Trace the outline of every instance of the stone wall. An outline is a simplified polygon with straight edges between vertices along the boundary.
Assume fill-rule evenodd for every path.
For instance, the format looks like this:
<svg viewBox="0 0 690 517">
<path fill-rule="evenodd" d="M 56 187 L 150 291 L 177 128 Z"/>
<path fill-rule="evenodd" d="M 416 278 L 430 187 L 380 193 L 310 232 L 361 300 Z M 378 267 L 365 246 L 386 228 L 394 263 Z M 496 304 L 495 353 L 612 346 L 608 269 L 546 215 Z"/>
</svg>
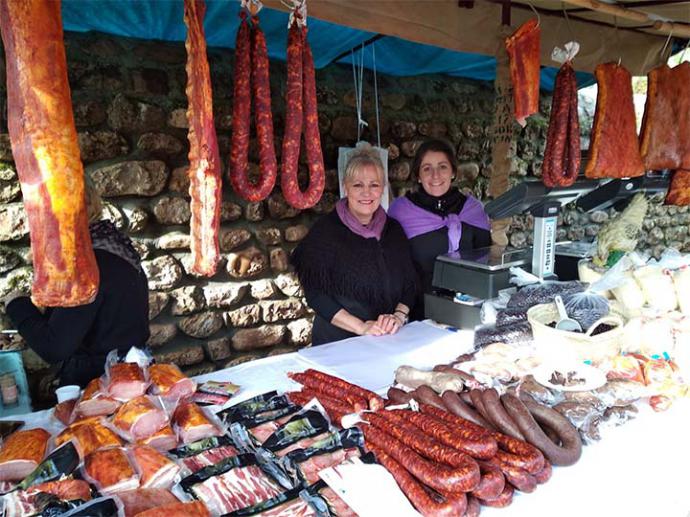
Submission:
<svg viewBox="0 0 690 517">
<path fill-rule="evenodd" d="M 316 217 L 331 210 L 337 198 L 337 147 L 353 145 L 357 138 L 354 92 L 350 67 L 332 66 L 317 72 L 319 118 L 327 175 L 326 193 L 315 208 L 301 212 L 288 206 L 277 188 L 266 202 L 248 204 L 234 195 L 227 181 L 224 186 L 220 244 L 224 261 L 213 279 L 197 279 L 189 273 L 189 199 L 188 195 L 185 50 L 183 44 L 133 40 L 94 34 L 65 34 L 74 112 L 85 169 L 106 201 L 105 215 L 131 236 L 143 258 L 150 289 L 151 347 L 159 360 L 176 362 L 190 374 L 199 374 L 267 355 L 290 351 L 310 344 L 311 315 L 287 258 Z M 492 84 L 433 75 L 409 78 L 379 75 L 382 145 L 389 149 L 389 177 L 396 196 L 410 188 L 410 161 L 418 145 L 427 137 L 443 136 L 455 144 L 461 165 L 458 184 L 483 199 L 490 169 L 489 134 L 493 110 Z M 0 65 L 0 297 L 17 286 L 29 287 L 31 271 L 28 231 L 7 133 L 4 63 Z M 225 49 L 209 49 L 216 123 L 222 160 L 228 161 L 230 137 L 233 52 Z M 512 183 L 540 172 L 547 118 L 537 116 L 518 136 Z M 674 215 L 686 211 L 655 207 L 645 244 L 677 243 L 688 248 L 687 221 Z M 284 122 L 285 65 L 276 61 L 270 65 L 277 155 Z M 561 235 L 591 237 L 609 213 L 579 214 L 571 210 L 564 215 Z M 362 137 L 372 142 L 376 134 L 371 74 L 367 72 L 363 110 L 369 124 Z M 530 241 L 531 218 L 518 216 L 511 227 L 510 243 L 518 247 Z M 28 370 L 33 373 L 46 366 L 31 353 L 24 353 Z M 257 149 L 252 141 L 250 156 L 252 171 L 257 172 Z M 0 313 L 0 328 L 10 327 L 5 315 Z M 549 98 L 542 99 L 542 113 L 548 113 Z"/>
</svg>

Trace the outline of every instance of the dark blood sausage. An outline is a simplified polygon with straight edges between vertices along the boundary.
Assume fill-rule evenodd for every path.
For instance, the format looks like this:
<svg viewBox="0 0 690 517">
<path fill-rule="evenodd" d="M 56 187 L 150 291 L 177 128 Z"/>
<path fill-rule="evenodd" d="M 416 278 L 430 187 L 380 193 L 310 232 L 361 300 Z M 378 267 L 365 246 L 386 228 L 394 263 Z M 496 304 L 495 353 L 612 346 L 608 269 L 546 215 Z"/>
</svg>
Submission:
<svg viewBox="0 0 690 517">
<path fill-rule="evenodd" d="M 576 180 L 579 172 L 581 159 L 580 140 L 580 131 L 578 111 L 578 98 L 577 81 L 575 71 L 568 62 L 568 80 L 571 84 L 570 91 L 568 130 L 567 154 L 564 177 L 560 185 L 563 186 L 571 186 Z"/>
<path fill-rule="evenodd" d="M 341 401 L 352 407 L 356 412 L 364 410 L 368 408 L 368 403 L 366 399 L 362 397 L 343 390 L 334 385 L 304 373 L 294 373 L 288 375 L 291 379 L 301 384 L 310 390 L 318 394 L 322 394 Z"/>
<path fill-rule="evenodd" d="M 497 508 L 503 508 L 509 506 L 512 502 L 514 491 L 512 485 L 506 483 L 504 490 L 498 498 L 490 500 L 480 500 L 480 504 L 486 506 Z"/>
<path fill-rule="evenodd" d="M 472 491 L 472 495 L 483 500 L 490 500 L 498 498 L 502 493 L 505 487 L 505 478 L 498 465 L 489 461 L 478 461 L 480 469 L 481 476 L 479 485 Z"/>
<path fill-rule="evenodd" d="M 363 425 L 362 428 L 367 446 L 372 446 L 380 449 L 405 466 L 408 471 L 424 484 L 442 493 L 462 492 L 467 485 L 467 478 L 465 472 L 448 466 L 425 459 L 409 447 L 391 435 L 371 425 Z"/>
<path fill-rule="evenodd" d="M 490 424 L 489 429 L 493 430 L 497 427 L 493 423 L 487 411 L 483 401 L 482 394 L 482 390 L 476 389 L 471 389 L 470 392 L 470 396 L 475 409 L 482 417 L 486 422 Z"/>
<path fill-rule="evenodd" d="M 467 508 L 465 511 L 464 517 L 479 517 L 481 510 L 481 506 L 479 500 L 475 497 L 468 495 L 467 498 Z"/>
<path fill-rule="evenodd" d="M 368 408 L 375 411 L 384 408 L 384 403 L 383 398 L 371 391 L 350 383 L 342 379 L 314 369 L 309 369 L 304 371 L 301 375 L 307 376 L 329 384 L 341 390 L 345 393 L 368 400 Z M 288 374 L 290 376 L 296 374 Z"/>
<path fill-rule="evenodd" d="M 306 28 L 300 28 L 296 21 L 289 29 L 288 39 L 287 62 L 286 119 L 282 153 L 281 189 L 286 200 L 291 206 L 300 209 L 307 209 L 316 204 L 322 195 L 325 184 L 325 175 L 318 128 L 318 118 L 313 60 L 306 36 Z M 309 186 L 305 192 L 300 191 L 298 180 L 298 162 L 301 136 L 303 127 L 305 131 L 305 144 L 310 174 Z"/>
<path fill-rule="evenodd" d="M 412 398 L 412 394 L 397 388 L 392 387 L 387 391 L 387 396 L 388 400 L 394 404 L 407 404 Z"/>
<path fill-rule="evenodd" d="M 567 129 L 569 118 L 570 85 L 563 65 L 557 74 L 553 93 L 551 113 L 547 133 L 547 138 L 542 168 L 542 180 L 546 187 L 552 188 L 560 185 L 560 179 L 563 175 L 564 157 L 568 135 Z"/>
<path fill-rule="evenodd" d="M 506 463 L 497 458 L 489 461 L 494 463 L 498 466 L 508 482 L 518 490 L 525 493 L 530 493 L 536 490 L 537 482 L 534 476 L 525 471 L 525 470 Z"/>
<path fill-rule="evenodd" d="M 486 459 L 493 457 L 498 451 L 496 441 L 484 429 L 466 420 L 424 403 L 421 407 L 422 413 L 406 411 L 405 414 L 409 421 L 438 440 L 447 445 L 460 449 L 475 458 Z M 448 415 L 449 419 L 445 419 L 442 415 Z"/>
<path fill-rule="evenodd" d="M 540 426 L 544 432 L 556 445 L 560 445 L 561 444 L 560 439 L 557 432 L 548 426 L 544 425 L 545 424 L 540 424 Z"/>
<path fill-rule="evenodd" d="M 246 15 L 244 11 L 240 15 L 242 19 L 237 33 L 232 126 L 233 131 L 231 154 L 229 168 L 229 178 L 234 189 L 240 197 L 253 203 L 267 198 L 275 185 L 277 177 L 277 162 L 274 147 L 273 122 L 272 118 L 269 73 L 269 64 L 264 33 L 259 27 L 257 17 L 252 17 L 251 24 L 245 20 Z M 250 181 L 248 174 L 248 154 L 250 135 L 251 97 L 253 93 L 255 111 L 256 132 L 259 150 L 260 174 L 258 181 L 254 184 Z"/>
<path fill-rule="evenodd" d="M 447 494 L 443 501 L 431 496 L 427 489 L 410 474 L 408 470 L 381 448 L 368 444 L 369 448 L 375 455 L 377 459 L 391 474 L 402 491 L 420 513 L 426 517 L 456 517 L 464 514 L 467 508 L 467 496 L 463 493 Z"/>
<path fill-rule="evenodd" d="M 473 404 L 471 396 L 470 391 L 464 391 L 458 394 L 463 402 L 464 402 L 472 408 L 474 408 L 474 404 Z"/>
<path fill-rule="evenodd" d="M 476 488 L 480 480 L 480 470 L 477 462 L 466 454 L 452 447 L 449 447 L 430 437 L 405 419 L 400 412 L 390 411 L 382 411 L 378 413 L 367 413 L 364 417 L 369 423 L 400 440 L 421 455 L 429 459 L 455 468 L 459 471 L 457 475 L 464 480 L 462 491 L 467 492 Z"/>
<path fill-rule="evenodd" d="M 579 459 L 582 451 L 582 443 L 577 429 L 564 417 L 556 411 L 532 401 L 523 402 L 520 398 L 507 394 L 501 398 L 504 406 L 518 426 L 528 442 L 541 450 L 549 461 L 554 465 L 572 465 Z M 535 418 L 552 428 L 558 433 L 562 445 L 558 446 L 544 433 L 535 420 Z"/>
<path fill-rule="evenodd" d="M 433 389 L 426 385 L 422 385 L 415 389 L 412 396 L 416 400 L 420 403 L 429 404 L 443 410 L 447 409 L 442 399 Z"/>
<path fill-rule="evenodd" d="M 507 435 L 517 439 L 524 439 L 516 424 L 512 420 L 503 407 L 500 400 L 498 392 L 494 388 L 490 388 L 482 392 L 482 402 L 487 413 L 497 430 Z"/>
<path fill-rule="evenodd" d="M 442 399 L 448 411 L 459 417 L 463 418 L 488 429 L 491 429 L 491 425 L 480 415 L 461 399 L 457 393 L 452 391 L 445 391 L 442 395 Z"/>
<path fill-rule="evenodd" d="M 496 442 L 489 437 L 482 437 L 478 439 L 468 438 L 468 434 L 458 429 L 454 429 L 446 423 L 431 416 L 420 413 L 407 410 L 395 410 L 401 412 L 405 420 L 410 422 L 422 431 L 445 445 L 452 447 L 466 453 L 475 458 L 486 459 L 493 457 L 496 453 L 497 449 Z"/>
<path fill-rule="evenodd" d="M 543 469 L 539 472 L 533 475 L 538 484 L 543 484 L 547 482 L 551 478 L 553 471 L 551 464 L 547 461 L 545 461 Z"/>
<path fill-rule="evenodd" d="M 532 475 L 538 472 L 543 468 L 545 460 L 542 452 L 532 445 L 522 440 L 519 440 L 497 432 L 491 433 L 501 450 L 497 451 L 497 456 L 503 461 L 509 464 L 523 469 Z"/>
</svg>

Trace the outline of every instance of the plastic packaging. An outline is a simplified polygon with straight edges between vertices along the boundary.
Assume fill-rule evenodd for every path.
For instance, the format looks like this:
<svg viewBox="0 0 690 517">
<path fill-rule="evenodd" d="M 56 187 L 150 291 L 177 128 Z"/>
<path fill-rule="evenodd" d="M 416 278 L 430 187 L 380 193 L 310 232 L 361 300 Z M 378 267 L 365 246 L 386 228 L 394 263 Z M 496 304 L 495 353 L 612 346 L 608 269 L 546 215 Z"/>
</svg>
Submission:
<svg viewBox="0 0 690 517">
<path fill-rule="evenodd" d="M 178 436 L 180 442 L 186 444 L 213 436 L 218 436 L 224 434 L 225 429 L 221 421 L 214 415 L 190 401 L 180 402 L 175 410 L 172 419 L 172 426 Z"/>
<path fill-rule="evenodd" d="M 554 281 L 543 281 L 534 275 L 519 268 L 510 268 L 511 277 L 510 282 L 522 288 L 518 292 L 512 295 L 508 301 L 507 308 L 523 308 L 526 310 L 535 305 L 544 303 L 548 303 L 552 301 L 554 296 L 558 294 L 564 297 L 568 294 L 584 291 L 585 285 L 578 281 L 568 281 L 564 282 Z"/>
<path fill-rule="evenodd" d="M 331 427 L 327 419 L 321 412 L 313 410 L 309 410 L 297 414 L 264 441 L 262 446 L 266 449 L 277 454 L 287 454 L 286 448 L 290 447 L 307 438 L 314 438 L 328 432 Z"/>
<path fill-rule="evenodd" d="M 134 398 L 124 403 L 115 414 L 112 420 L 113 425 L 121 435 L 129 442 L 133 442 L 149 438 L 169 424 L 169 419 L 158 398 L 146 395 L 142 395 Z"/>
<path fill-rule="evenodd" d="M 101 418 L 96 417 L 77 421 L 56 436 L 54 441 L 55 446 L 59 446 L 69 441 L 73 442 L 82 460 L 92 452 L 105 447 L 117 447 L 123 444 L 122 439 L 110 428 L 105 420 Z"/>
<path fill-rule="evenodd" d="M 153 488 L 139 488 L 137 489 L 117 493 L 115 497 L 120 501 L 124 508 L 124 512 L 126 516 L 136 516 L 150 509 L 178 502 L 180 500 L 167 489 Z"/>
<path fill-rule="evenodd" d="M 581 326 L 583 331 L 587 331 L 595 322 L 609 314 L 610 309 L 608 301 L 605 297 L 590 291 L 587 291 L 579 293 L 575 293 L 567 296 L 564 300 L 565 309 L 569 317 L 577 321 Z"/>
<path fill-rule="evenodd" d="M 668 312 L 674 310 L 678 305 L 675 288 L 671 276 L 665 273 L 663 268 L 658 265 L 651 264 L 637 269 L 633 272 L 633 276 L 640 286 L 644 294 L 646 303 L 651 307 L 661 312 Z"/>
<path fill-rule="evenodd" d="M 40 484 L 58 479 L 71 475 L 79 466 L 80 460 L 79 455 L 73 443 L 69 442 L 51 452 L 36 468 L 36 469 L 19 483 L 18 488 L 24 490 L 34 485 Z"/>
<path fill-rule="evenodd" d="M 634 356 L 628 355 L 622 355 L 612 358 L 608 364 L 602 365 L 602 369 L 606 369 L 607 380 L 613 380 L 617 379 L 622 380 L 629 380 L 640 383 L 645 383 L 644 376 L 640 363 Z"/>
<path fill-rule="evenodd" d="M 113 497 L 102 497 L 93 500 L 66 513 L 62 514 L 62 517 L 125 517 L 124 508 L 121 502 L 117 499 Z"/>
<path fill-rule="evenodd" d="M 551 407 L 563 400 L 563 392 L 552 390 L 538 383 L 532 375 L 525 376 L 517 387 L 517 393 L 527 393 L 538 402 L 544 405 Z"/>
<path fill-rule="evenodd" d="M 494 343 L 505 343 L 515 345 L 530 345 L 533 341 L 532 328 L 530 324 L 526 322 L 521 322 L 513 325 L 502 327 L 483 327 L 476 329 L 474 337 L 474 345 L 475 349 L 481 348 Z"/>
<path fill-rule="evenodd" d="M 638 408 L 634 405 L 629 405 L 625 406 L 608 408 L 604 411 L 603 418 L 607 425 L 612 426 L 619 426 L 632 419 L 636 418 L 638 414 Z"/>
<path fill-rule="evenodd" d="M 90 454 L 85 458 L 82 470 L 84 478 L 93 484 L 101 493 L 106 495 L 121 491 L 134 489 L 139 487 L 139 477 L 130 461 L 129 457 L 124 448 L 116 447 L 98 450 Z"/>
<path fill-rule="evenodd" d="M 154 395 L 158 395 L 167 399 L 174 400 L 179 400 L 190 396 L 194 394 L 197 387 L 195 382 L 187 376 L 182 373 L 180 369 L 176 365 L 167 363 L 161 364 L 153 364 L 149 366 L 148 373 L 151 384 L 150 392 Z"/>
<path fill-rule="evenodd" d="M 505 308 L 497 312 L 496 319 L 496 327 L 502 327 L 518 323 L 527 321 L 527 310 L 523 308 Z"/>
<path fill-rule="evenodd" d="M 128 452 L 131 461 L 134 465 L 140 480 L 140 486 L 146 488 L 170 488 L 175 482 L 181 467 L 165 455 L 149 446 L 143 445 L 139 445 L 130 448 Z"/>
<path fill-rule="evenodd" d="M 2 501 L 3 516 L 31 516 L 35 515 L 48 516 L 58 516 L 81 505 L 86 501 L 91 499 L 91 491 L 88 484 L 82 480 L 65 479 L 58 481 L 53 481 L 34 486 L 26 490 L 18 490 L 3 496 Z"/>
<path fill-rule="evenodd" d="M 648 391 L 645 386 L 639 383 L 627 380 L 612 380 L 600 388 L 594 390 L 594 394 L 608 407 L 619 406 L 626 406 L 631 404 L 643 397 L 648 395 Z"/>
<path fill-rule="evenodd" d="M 685 266 L 673 272 L 672 276 L 679 307 L 681 312 L 686 315 L 690 315 L 690 266 Z"/>
<path fill-rule="evenodd" d="M 601 439 L 599 429 L 599 425 L 601 421 L 601 414 L 594 405 L 575 401 L 564 401 L 554 406 L 554 409 L 560 413 L 570 421 L 578 430 L 582 438 L 585 443 L 591 443 Z"/>
</svg>

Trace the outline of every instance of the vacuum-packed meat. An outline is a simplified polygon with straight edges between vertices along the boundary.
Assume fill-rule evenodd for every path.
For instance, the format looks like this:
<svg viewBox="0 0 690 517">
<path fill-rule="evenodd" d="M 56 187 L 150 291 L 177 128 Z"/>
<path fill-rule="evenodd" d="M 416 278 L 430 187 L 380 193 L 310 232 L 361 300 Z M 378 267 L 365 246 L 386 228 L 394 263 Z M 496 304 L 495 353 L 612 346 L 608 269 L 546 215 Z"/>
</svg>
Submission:
<svg viewBox="0 0 690 517">
<path fill-rule="evenodd" d="M 8 437 L 0 450 L 0 481 L 17 481 L 22 479 L 31 473 L 43 459 L 45 455 L 50 434 L 45 430 L 37 427 L 36 429 L 17 431 Z"/>
<path fill-rule="evenodd" d="M 33 260 L 32 298 L 36 305 L 48 307 L 62 307 L 82 305 L 92 302 L 98 291 L 99 274 L 89 232 L 85 199 L 84 176 L 73 115 L 64 44 L 60 2 L 44 0 L 1 0 L 0 5 L 0 26 L 6 58 L 7 107 L 8 127 L 13 156 L 19 178 L 29 227 Z"/>
<path fill-rule="evenodd" d="M 158 450 L 167 451 L 176 447 L 177 447 L 178 443 L 177 437 L 171 426 L 168 424 L 154 434 L 147 438 L 139 441 L 140 444 L 145 445 L 149 445 Z"/>
<path fill-rule="evenodd" d="M 163 409 L 156 405 L 150 397 L 143 395 L 135 398 L 123 404 L 116 413 L 113 418 L 113 425 L 117 427 L 125 436 L 131 437 L 132 441 L 142 440 L 151 436 L 165 427 L 168 423 L 168 418 Z"/>
<path fill-rule="evenodd" d="M 122 441 L 115 432 L 104 425 L 100 418 L 94 417 L 75 422 L 55 437 L 55 447 L 59 446 L 71 440 L 74 444 L 81 458 L 84 458 L 92 452 L 105 447 L 122 446 Z"/>
<path fill-rule="evenodd" d="M 102 494 L 111 494 L 116 492 L 135 489 L 139 486 L 139 479 L 124 449 L 119 447 L 113 447 L 115 448 L 103 449 L 93 452 L 84 459 L 84 472 L 90 478 Z"/>
<path fill-rule="evenodd" d="M 211 515 L 206 506 L 201 501 L 187 502 L 188 503 L 178 501 L 145 511 L 136 515 L 136 517 L 158 517 L 162 516 L 169 517 L 210 517 Z"/>
<path fill-rule="evenodd" d="M 145 488 L 149 487 L 156 488 L 167 488 L 171 487 L 175 480 L 176 476 L 182 468 L 169 458 L 150 446 L 141 445 L 134 446 L 131 450 L 131 455 L 134 461 L 138 471 L 140 479 L 140 486 Z"/>
<path fill-rule="evenodd" d="M 182 402 L 177 407 L 173 416 L 173 425 L 177 431 L 180 441 L 185 444 L 197 441 L 212 436 L 217 436 L 221 434 L 221 430 L 211 421 L 203 410 L 196 404 L 192 402 Z"/>
<path fill-rule="evenodd" d="M 171 399 L 182 399 L 191 396 L 196 390 L 196 383 L 191 379 L 182 373 L 176 365 L 172 364 L 154 364 L 149 367 L 148 371 L 152 389 L 152 394 Z"/>
<path fill-rule="evenodd" d="M 160 488 L 139 488 L 131 490 L 117 492 L 117 497 L 122 502 L 124 507 L 125 517 L 133 517 L 150 509 L 155 508 L 174 503 L 179 501 L 169 490 Z"/>
<path fill-rule="evenodd" d="M 225 445 L 215 448 L 209 449 L 198 454 L 180 459 L 180 462 L 192 473 L 196 472 L 208 466 L 218 464 L 223 460 L 230 457 L 236 456 L 238 452 L 236 448 L 230 445 Z"/>
<path fill-rule="evenodd" d="M 117 363 L 112 365 L 108 369 L 108 384 L 107 388 L 109 395 L 121 401 L 127 401 L 144 394 L 147 388 L 147 383 L 143 371 L 139 365 L 135 363 Z"/>
<path fill-rule="evenodd" d="M 25 490 L 18 490 L 5 495 L 1 498 L 2 508 L 2 516 L 7 517 L 20 517 L 36 515 L 40 515 L 43 510 L 54 499 L 43 497 L 39 494 L 48 494 L 62 501 L 87 501 L 91 499 L 91 491 L 88 483 L 82 480 L 66 479 L 58 481 L 53 481 L 33 486 Z"/>
<path fill-rule="evenodd" d="M 77 411 L 81 417 L 87 417 L 106 416 L 114 413 L 118 408 L 121 403 L 109 396 L 102 387 L 102 381 L 99 377 L 90 381 L 84 390 L 77 404 Z"/>
</svg>

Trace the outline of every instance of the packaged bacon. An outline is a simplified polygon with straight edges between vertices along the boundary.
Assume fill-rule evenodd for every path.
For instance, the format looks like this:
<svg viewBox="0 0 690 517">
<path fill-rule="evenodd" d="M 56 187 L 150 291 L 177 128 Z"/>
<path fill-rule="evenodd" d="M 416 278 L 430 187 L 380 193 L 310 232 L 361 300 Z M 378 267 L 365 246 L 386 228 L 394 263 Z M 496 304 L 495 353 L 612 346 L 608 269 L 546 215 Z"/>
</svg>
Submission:
<svg viewBox="0 0 690 517">
<path fill-rule="evenodd" d="M 147 510 L 178 502 L 180 501 L 170 490 L 161 488 L 138 488 L 136 489 L 118 492 L 114 497 L 118 499 L 124 508 L 124 513 L 125 517 L 134 517 Z"/>
<path fill-rule="evenodd" d="M 313 495 L 300 487 L 287 491 L 273 498 L 255 505 L 229 513 L 226 517 L 244 517 L 253 516 L 274 517 L 289 516 L 312 517 L 329 517 L 332 515 L 328 512 L 326 503 L 322 498 Z"/>
<path fill-rule="evenodd" d="M 136 517 L 159 517 L 163 515 L 167 517 L 211 517 L 211 514 L 205 504 L 200 501 L 186 502 L 177 501 L 177 502 L 165 505 L 142 512 L 136 515 Z"/>
<path fill-rule="evenodd" d="M 358 517 L 357 513 L 353 511 L 341 497 L 322 480 L 319 481 L 307 488 L 308 492 L 314 496 L 317 496 L 326 502 L 329 514 L 336 517 Z"/>
<path fill-rule="evenodd" d="M 177 407 L 174 412 L 172 419 L 173 428 L 176 432 L 181 443 L 186 444 L 200 440 L 208 437 L 221 435 L 224 431 L 222 425 L 217 419 L 206 412 L 196 404 L 190 401 L 183 401 Z"/>
<path fill-rule="evenodd" d="M 167 426 L 169 422 L 167 414 L 157 401 L 151 396 L 142 395 L 134 398 L 123 404 L 118 410 L 114 416 L 112 421 L 117 430 L 129 441 L 136 441 L 148 438 Z"/>
<path fill-rule="evenodd" d="M 84 458 L 92 452 L 105 447 L 122 446 L 122 441 L 118 435 L 104 423 L 102 419 L 97 417 L 76 421 L 55 437 L 55 446 L 59 446 L 69 441 L 73 441 L 76 448 L 81 458 Z"/>
<path fill-rule="evenodd" d="M 302 411 L 295 415 L 277 430 L 262 443 L 262 447 L 274 453 L 279 456 L 283 456 L 292 450 L 308 447 L 319 440 L 327 437 L 330 431 L 330 425 L 327 418 L 319 411 L 310 409 L 306 411 Z"/>
<path fill-rule="evenodd" d="M 185 470 L 186 474 L 192 474 L 206 467 L 220 463 L 224 459 L 238 455 L 239 453 L 232 440 L 229 436 L 222 436 L 208 438 L 179 448 L 169 452 Z"/>
<path fill-rule="evenodd" d="M 138 487 L 140 483 L 138 475 L 130 461 L 125 449 L 120 447 L 114 447 L 106 449 L 101 449 L 91 453 L 85 458 L 83 468 L 83 474 L 86 479 L 94 484 L 102 494 L 110 494 L 121 491 L 134 489 Z"/>
<path fill-rule="evenodd" d="M 158 450 L 164 451 L 168 451 L 178 446 L 178 439 L 170 424 L 169 424 L 164 427 L 149 437 L 138 442 L 139 444 L 151 446 Z"/>
<path fill-rule="evenodd" d="M 192 396 L 192 400 L 198 404 L 203 405 L 222 405 L 229 401 L 232 397 L 240 388 L 239 386 L 231 382 L 213 381 L 207 381 L 198 387 L 196 392 Z"/>
<path fill-rule="evenodd" d="M 17 488 L 25 490 L 34 485 L 45 483 L 69 476 L 76 470 L 79 465 L 81 460 L 73 442 L 68 442 L 51 452 L 27 477 L 20 482 Z"/>
<path fill-rule="evenodd" d="M 34 429 L 16 431 L 7 438 L 0 449 L 0 481 L 17 481 L 21 480 L 31 473 L 43 459 L 47 450 L 50 433 L 43 429 L 38 428 Z"/>
<path fill-rule="evenodd" d="M 148 365 L 152 360 L 152 356 L 148 353 L 133 346 L 123 358 L 117 349 L 110 352 L 105 361 L 105 373 L 103 379 L 103 386 L 109 396 L 124 402 L 145 394 L 149 385 L 148 379 L 146 375 Z"/>
<path fill-rule="evenodd" d="M 2 497 L 2 503 L 3 515 L 7 517 L 40 515 L 44 516 L 61 515 L 68 510 L 80 506 L 91 499 L 91 490 L 86 480 L 65 479 L 38 484 L 24 490 L 17 490 Z"/>
<path fill-rule="evenodd" d="M 213 515 L 224 515 L 234 511 L 253 506 L 279 496 L 292 486 L 285 487 L 281 486 L 280 474 L 276 468 L 267 463 L 259 463 L 256 456 L 248 453 L 225 459 L 219 464 L 204 468 L 182 480 L 179 485 L 181 489 L 206 505 Z"/>
<path fill-rule="evenodd" d="M 364 450 L 364 439 L 361 431 L 358 427 L 353 427 L 328 435 L 324 438 L 313 443 L 310 447 L 290 451 L 280 459 L 280 463 L 286 472 L 294 476 L 297 481 L 311 485 L 319 480 L 318 472 L 326 468 L 337 465 L 350 458 L 363 456 Z"/>
<path fill-rule="evenodd" d="M 196 383 L 191 379 L 182 373 L 180 369 L 174 364 L 165 363 L 150 365 L 148 369 L 149 379 L 151 383 L 151 393 L 167 399 L 176 400 L 184 399 L 193 395 L 197 388 Z"/>
<path fill-rule="evenodd" d="M 120 402 L 109 396 L 107 392 L 103 387 L 101 378 L 95 378 L 87 385 L 77 403 L 76 411 L 80 417 L 108 416 L 114 413 L 120 405 Z"/>
<path fill-rule="evenodd" d="M 168 457 L 150 446 L 142 445 L 137 445 L 129 449 L 130 458 L 133 462 L 139 476 L 140 482 L 140 486 L 144 488 L 170 488 L 174 483 L 181 467 Z"/>
</svg>

